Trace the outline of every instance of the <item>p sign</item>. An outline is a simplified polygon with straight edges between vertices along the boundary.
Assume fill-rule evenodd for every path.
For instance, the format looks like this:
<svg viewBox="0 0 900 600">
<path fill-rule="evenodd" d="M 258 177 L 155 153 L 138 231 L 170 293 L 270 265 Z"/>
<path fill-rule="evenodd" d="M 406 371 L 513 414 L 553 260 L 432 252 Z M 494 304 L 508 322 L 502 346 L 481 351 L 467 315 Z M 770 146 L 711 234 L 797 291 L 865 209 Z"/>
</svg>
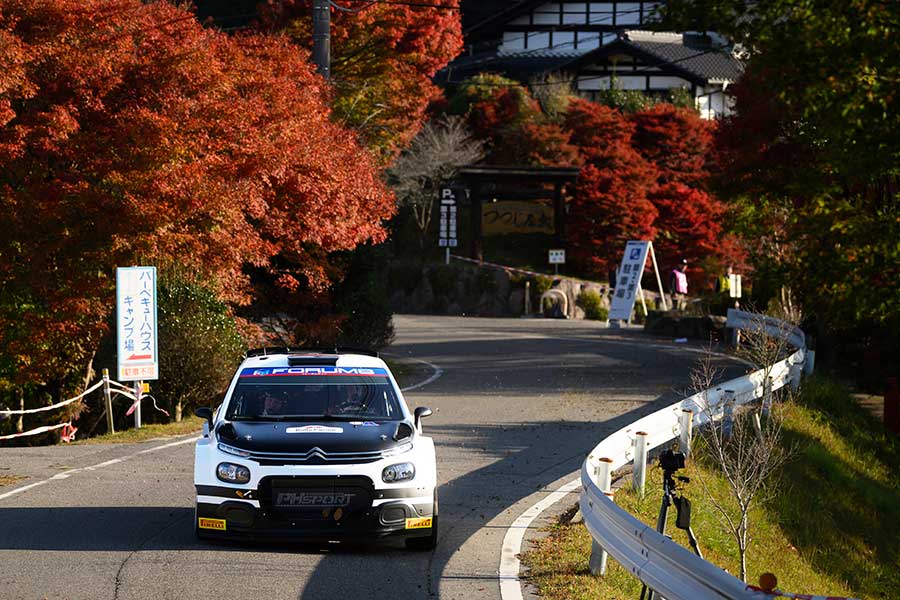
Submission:
<svg viewBox="0 0 900 600">
<path fill-rule="evenodd" d="M 565 249 L 550 249 L 548 252 L 548 258 L 549 264 L 565 264 Z"/>
</svg>

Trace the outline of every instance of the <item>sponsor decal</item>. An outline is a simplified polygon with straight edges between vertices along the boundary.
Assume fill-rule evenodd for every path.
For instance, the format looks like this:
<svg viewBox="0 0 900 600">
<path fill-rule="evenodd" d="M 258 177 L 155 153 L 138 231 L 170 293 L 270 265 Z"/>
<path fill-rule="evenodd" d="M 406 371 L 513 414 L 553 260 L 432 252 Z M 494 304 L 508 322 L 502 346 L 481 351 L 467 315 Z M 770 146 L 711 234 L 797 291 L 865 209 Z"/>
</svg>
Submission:
<svg viewBox="0 0 900 600">
<path fill-rule="evenodd" d="M 405 521 L 405 529 L 409 529 L 432 528 L 432 517 L 425 517 L 423 518 L 407 518 Z"/>
<path fill-rule="evenodd" d="M 387 377 L 387 369 L 379 368 L 347 367 L 326 366 L 306 367 L 299 366 L 297 367 L 244 368 L 241 373 L 240 377 L 281 376 L 362 376 Z"/>
<path fill-rule="evenodd" d="M 242 499 L 253 499 L 253 490 L 235 490 L 236 496 Z"/>
<path fill-rule="evenodd" d="M 339 427 L 333 427 L 321 425 L 306 425 L 308 426 L 296 427 L 289 427 L 285 429 L 285 432 L 289 434 L 343 434 L 343 429 Z"/>
<path fill-rule="evenodd" d="M 204 529 L 208 529 L 224 531 L 226 530 L 226 520 L 222 519 L 199 518 L 199 528 Z"/>
<path fill-rule="evenodd" d="M 358 426 L 367 427 L 375 427 L 379 426 L 379 423 L 375 422 L 368 421 L 364 422 L 360 421 L 352 421 L 348 424 L 355 426 L 360 427 Z"/>
<path fill-rule="evenodd" d="M 280 507 L 319 508 L 323 508 L 344 507 L 349 506 L 354 496 L 352 493 L 320 493 L 298 492 L 277 492 L 275 496 L 275 504 Z"/>
</svg>

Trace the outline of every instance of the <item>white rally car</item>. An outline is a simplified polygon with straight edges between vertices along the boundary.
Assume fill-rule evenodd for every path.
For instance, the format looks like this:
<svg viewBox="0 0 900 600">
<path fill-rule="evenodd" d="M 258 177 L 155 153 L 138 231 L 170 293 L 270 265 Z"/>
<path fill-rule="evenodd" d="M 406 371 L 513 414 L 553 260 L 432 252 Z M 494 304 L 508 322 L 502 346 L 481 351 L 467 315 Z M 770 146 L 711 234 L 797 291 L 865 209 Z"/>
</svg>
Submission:
<svg viewBox="0 0 900 600">
<path fill-rule="evenodd" d="M 373 539 L 400 535 L 411 549 L 432 549 L 437 541 L 436 457 L 432 439 L 422 434 L 421 420 L 432 412 L 421 406 L 411 414 L 387 365 L 375 355 L 314 352 L 282 348 L 251 351 L 240 366 L 216 412 L 204 407 L 195 412 L 206 420 L 203 437 L 196 443 L 194 479 L 196 490 L 195 532 L 201 538 L 298 540 Z"/>
</svg>

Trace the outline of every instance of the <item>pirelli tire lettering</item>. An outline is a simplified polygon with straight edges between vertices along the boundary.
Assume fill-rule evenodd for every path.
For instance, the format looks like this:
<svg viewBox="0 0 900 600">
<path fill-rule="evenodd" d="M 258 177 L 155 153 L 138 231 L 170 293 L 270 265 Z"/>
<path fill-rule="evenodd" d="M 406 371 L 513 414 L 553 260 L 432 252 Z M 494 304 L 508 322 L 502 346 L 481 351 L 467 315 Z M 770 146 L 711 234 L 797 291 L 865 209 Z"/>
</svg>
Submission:
<svg viewBox="0 0 900 600">
<path fill-rule="evenodd" d="M 423 434 L 421 420 L 431 412 L 422 408 L 410 411 L 387 365 L 378 358 L 360 354 L 250 353 L 237 371 L 220 406 L 197 412 L 208 421 L 195 449 L 196 535 L 202 538 L 295 540 L 320 540 L 401 538 L 410 548 L 429 550 L 437 543 L 438 522 L 435 451 L 432 439 Z"/>
</svg>

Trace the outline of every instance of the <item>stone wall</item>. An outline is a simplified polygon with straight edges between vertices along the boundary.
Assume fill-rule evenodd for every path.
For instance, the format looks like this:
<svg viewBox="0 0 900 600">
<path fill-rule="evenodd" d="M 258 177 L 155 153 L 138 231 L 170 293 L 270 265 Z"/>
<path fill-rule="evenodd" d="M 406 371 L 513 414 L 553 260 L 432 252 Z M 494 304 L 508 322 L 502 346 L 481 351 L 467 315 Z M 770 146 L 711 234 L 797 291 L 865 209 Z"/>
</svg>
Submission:
<svg viewBox="0 0 900 600">
<path fill-rule="evenodd" d="M 608 284 L 550 276 L 532 276 L 455 262 L 450 265 L 409 263 L 393 263 L 390 274 L 392 292 L 391 303 L 395 312 L 428 314 L 442 314 L 488 316 L 523 316 L 525 312 L 525 290 L 527 281 L 530 294 L 530 313 L 539 314 L 542 294 L 549 289 L 557 289 L 567 296 L 567 318 L 584 319 L 584 311 L 575 304 L 582 291 L 593 290 L 600 294 L 602 306 L 609 308 Z M 656 294 L 645 291 L 649 309 L 654 309 Z"/>
</svg>

